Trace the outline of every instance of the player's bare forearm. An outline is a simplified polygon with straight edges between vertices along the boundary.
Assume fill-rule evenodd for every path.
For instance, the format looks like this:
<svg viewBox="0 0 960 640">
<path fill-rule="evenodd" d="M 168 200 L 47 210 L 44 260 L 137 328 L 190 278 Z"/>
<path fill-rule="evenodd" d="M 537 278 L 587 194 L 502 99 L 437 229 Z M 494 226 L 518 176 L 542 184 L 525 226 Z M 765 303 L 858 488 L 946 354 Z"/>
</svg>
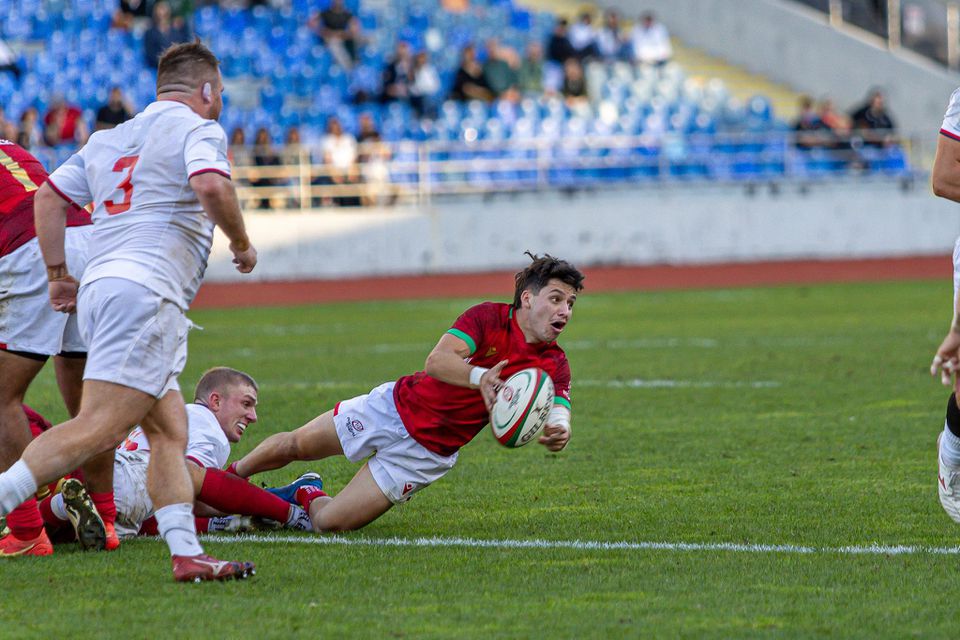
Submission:
<svg viewBox="0 0 960 640">
<path fill-rule="evenodd" d="M 51 266 L 63 265 L 64 271 L 66 262 L 65 251 L 65 235 L 66 217 L 69 203 L 57 194 L 48 184 L 44 183 L 35 194 L 34 201 L 34 218 L 38 242 L 46 265 Z"/>
<path fill-rule="evenodd" d="M 447 383 L 459 386 L 470 387 L 470 374 L 473 367 L 465 361 L 463 356 L 452 350 L 441 348 L 435 348 L 428 356 L 423 370 L 432 377 Z"/>
<path fill-rule="evenodd" d="M 249 477 L 257 473 L 280 468 L 297 459 L 295 443 L 292 432 L 284 432 L 269 436 L 252 451 L 235 463 L 234 470 L 242 477 Z"/>
</svg>

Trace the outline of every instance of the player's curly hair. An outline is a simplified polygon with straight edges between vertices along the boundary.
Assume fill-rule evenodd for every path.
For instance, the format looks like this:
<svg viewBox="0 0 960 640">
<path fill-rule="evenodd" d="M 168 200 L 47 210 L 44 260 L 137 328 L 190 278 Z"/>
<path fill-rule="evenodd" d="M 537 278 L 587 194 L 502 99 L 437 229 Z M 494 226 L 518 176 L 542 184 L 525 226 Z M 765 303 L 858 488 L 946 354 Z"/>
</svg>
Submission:
<svg viewBox="0 0 960 640">
<path fill-rule="evenodd" d="M 176 44 L 172 45 L 165 50 L 159 59 L 156 85 L 158 94 L 167 91 L 182 91 L 194 89 L 204 82 L 212 82 L 216 76 L 219 65 L 219 61 L 210 49 L 209 49 L 197 38 L 194 42 Z"/>
<path fill-rule="evenodd" d="M 548 254 L 540 256 L 527 251 L 524 253 L 531 258 L 532 263 L 515 275 L 515 293 L 513 303 L 514 308 L 521 308 L 521 296 L 524 291 L 529 290 L 536 295 L 552 279 L 557 279 L 579 291 L 583 290 L 583 281 L 585 277 L 577 268 L 568 262 L 554 257 Z"/>
</svg>

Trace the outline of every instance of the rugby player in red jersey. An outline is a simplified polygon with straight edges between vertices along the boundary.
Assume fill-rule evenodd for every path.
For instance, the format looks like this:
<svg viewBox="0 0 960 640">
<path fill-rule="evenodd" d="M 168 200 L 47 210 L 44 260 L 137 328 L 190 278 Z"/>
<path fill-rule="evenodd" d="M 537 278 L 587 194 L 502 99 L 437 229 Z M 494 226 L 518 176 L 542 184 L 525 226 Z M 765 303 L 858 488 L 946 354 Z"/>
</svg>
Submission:
<svg viewBox="0 0 960 640">
<path fill-rule="evenodd" d="M 341 531 L 361 528 L 447 473 L 457 460 L 458 450 L 476 436 L 489 421 L 489 412 L 503 378 L 528 367 L 539 367 L 552 377 L 556 392 L 555 403 L 539 442 L 552 451 L 562 450 L 570 440 L 570 369 L 565 354 L 555 342 L 570 320 L 584 277 L 573 265 L 548 255 L 541 257 L 529 254 L 533 263 L 516 275 L 513 304 L 486 302 L 467 309 L 441 338 L 428 356 L 423 371 L 380 385 L 368 394 L 345 401 L 296 430 L 271 436 L 229 469 L 243 477 L 284 466 L 292 461 L 319 459 L 339 454 L 354 462 L 367 461 L 341 492 L 332 498 L 315 485 L 315 477 L 305 476 L 287 487 L 287 495 L 308 509 L 315 531 Z"/>
<path fill-rule="evenodd" d="M 26 391 L 49 357 L 53 355 L 58 385 L 69 413 L 74 416 L 79 411 L 86 347 L 79 333 L 76 316 L 56 312 L 50 306 L 46 271 L 36 236 L 34 220 L 34 196 L 49 176 L 40 162 L 25 149 L 7 140 L 0 140 L 0 471 L 8 469 L 19 457 L 32 438 L 27 418 L 21 406 Z M 85 466 L 93 500 L 101 512 L 94 510 L 86 493 L 77 497 L 75 517 L 91 524 L 83 532 L 82 543 L 88 548 L 114 548 L 120 543 L 112 531 L 113 498 L 112 489 L 112 456 L 108 453 L 89 460 Z M 35 498 L 31 497 L 9 514 L 6 519 L 12 533 L 0 539 L 0 557 L 48 555 L 53 551 L 45 534 Z M 86 210 L 74 206 L 67 209 L 65 238 L 67 261 L 71 274 L 83 275 L 92 218 Z"/>
</svg>

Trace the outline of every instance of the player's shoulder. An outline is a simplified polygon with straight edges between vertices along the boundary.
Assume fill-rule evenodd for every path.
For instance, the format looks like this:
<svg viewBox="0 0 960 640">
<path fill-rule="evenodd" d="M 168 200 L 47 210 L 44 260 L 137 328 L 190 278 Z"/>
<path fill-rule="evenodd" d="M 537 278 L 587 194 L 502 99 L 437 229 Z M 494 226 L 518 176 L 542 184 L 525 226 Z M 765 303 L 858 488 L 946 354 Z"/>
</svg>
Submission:
<svg viewBox="0 0 960 640">
<path fill-rule="evenodd" d="M 216 417 L 210 409 L 202 404 L 194 403 L 190 403 L 186 405 L 186 410 L 188 418 L 188 427 L 190 432 L 199 431 L 222 431 L 219 427 Z"/>
<path fill-rule="evenodd" d="M 10 140 L 0 138 L 0 147 L 6 155 L 13 159 L 16 163 L 30 162 L 39 164 L 39 160 L 31 153 L 26 149 L 15 142 Z"/>
<path fill-rule="evenodd" d="M 508 304 L 504 303 L 489 301 L 485 301 L 472 306 L 465 310 L 464 315 L 468 315 L 488 318 L 509 319 L 512 307 Z"/>
<path fill-rule="evenodd" d="M 952 92 L 948 102 L 947 116 L 955 115 L 960 112 L 960 86 Z"/>
</svg>

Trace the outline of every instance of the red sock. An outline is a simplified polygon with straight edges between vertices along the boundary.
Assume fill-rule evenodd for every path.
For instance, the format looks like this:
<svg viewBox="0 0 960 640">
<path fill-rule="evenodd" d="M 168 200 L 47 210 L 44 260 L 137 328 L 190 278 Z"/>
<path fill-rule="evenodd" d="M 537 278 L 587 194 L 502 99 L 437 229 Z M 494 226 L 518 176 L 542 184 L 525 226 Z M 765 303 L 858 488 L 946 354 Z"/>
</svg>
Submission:
<svg viewBox="0 0 960 640">
<path fill-rule="evenodd" d="M 295 494 L 295 498 L 305 511 L 309 513 L 310 505 L 314 500 L 320 497 L 329 497 L 327 493 L 317 487 L 308 485 L 298 488 Z"/>
<path fill-rule="evenodd" d="M 35 497 L 31 497 L 9 513 L 6 517 L 6 522 L 14 536 L 21 540 L 31 540 L 39 536 L 43 528 L 43 521 L 41 517 Z"/>
<path fill-rule="evenodd" d="M 55 494 L 49 495 L 39 502 L 39 511 L 45 526 L 49 529 L 55 529 L 60 527 L 69 523 L 69 520 L 62 519 L 53 512 L 51 504 Z"/>
<path fill-rule="evenodd" d="M 155 516 L 149 516 L 142 524 L 138 532 L 137 536 L 155 536 L 159 535 L 158 526 Z"/>
<path fill-rule="evenodd" d="M 265 517 L 283 523 L 287 521 L 290 509 L 289 503 L 239 477 L 221 470 L 208 468 L 197 500 L 226 513 Z"/>
<path fill-rule="evenodd" d="M 237 471 L 237 460 L 229 465 L 225 471 L 227 473 L 242 478 Z"/>
<path fill-rule="evenodd" d="M 204 533 L 209 533 L 209 524 L 210 518 L 206 517 L 195 517 L 195 526 L 197 534 Z"/>
<path fill-rule="evenodd" d="M 90 492 L 89 495 L 95 506 L 100 516 L 105 523 L 115 523 L 116 519 L 116 508 L 114 500 L 114 492 L 110 492 L 98 493 Z"/>
</svg>

